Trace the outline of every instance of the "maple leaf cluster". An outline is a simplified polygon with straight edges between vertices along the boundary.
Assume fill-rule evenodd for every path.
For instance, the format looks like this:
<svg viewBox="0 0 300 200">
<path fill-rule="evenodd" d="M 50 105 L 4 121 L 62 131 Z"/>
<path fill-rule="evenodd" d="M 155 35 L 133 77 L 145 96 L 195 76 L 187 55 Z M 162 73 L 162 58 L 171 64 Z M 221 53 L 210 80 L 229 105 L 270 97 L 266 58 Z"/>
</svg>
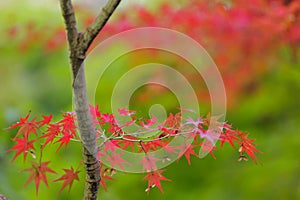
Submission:
<svg viewBox="0 0 300 200">
<path fill-rule="evenodd" d="M 124 109 L 126 108 L 119 109 L 117 114 L 102 113 L 97 106 L 90 106 L 90 112 L 93 118 L 94 124 L 97 131 L 98 157 L 101 163 L 101 173 L 102 178 L 100 184 L 107 191 L 106 180 L 115 180 L 111 177 L 116 173 L 116 170 L 124 171 L 132 165 L 136 165 L 140 167 L 141 171 L 147 175 L 143 179 L 148 181 L 147 193 L 155 186 L 163 192 L 160 181 L 171 181 L 162 175 L 161 166 L 173 160 L 178 160 L 184 157 L 190 166 L 191 162 L 191 156 L 202 157 L 209 153 L 215 159 L 213 151 L 222 148 L 225 143 L 228 143 L 239 152 L 238 161 L 247 160 L 248 155 L 255 163 L 260 162 L 255 153 L 262 153 L 255 148 L 254 139 L 250 139 L 248 133 L 233 129 L 231 125 L 220 120 L 220 116 L 214 116 L 198 117 L 196 120 L 191 117 L 184 118 L 186 112 L 191 113 L 194 111 L 182 109 L 176 114 L 170 113 L 166 119 L 161 122 L 153 115 L 150 119 L 138 118 L 135 111 Z M 41 121 L 34 118 L 30 120 L 30 113 L 25 117 L 19 119 L 21 120 L 8 128 L 13 129 L 18 128 L 16 135 L 12 140 L 16 143 L 9 151 L 15 151 L 12 163 L 18 157 L 23 154 L 23 159 L 26 163 L 27 153 L 31 153 L 30 167 L 22 171 L 31 173 L 25 185 L 34 180 L 37 194 L 41 180 L 48 187 L 47 173 L 57 174 L 49 165 L 50 161 L 42 161 L 42 152 L 48 149 L 49 145 L 59 143 L 57 150 L 58 152 L 62 146 L 68 147 L 70 141 L 81 142 L 77 135 L 76 116 L 74 112 L 67 112 L 62 114 L 62 119 L 56 122 L 53 121 L 52 115 L 42 117 Z M 63 169 L 64 173 L 62 176 L 54 180 L 54 182 L 63 181 L 60 192 L 69 186 L 69 192 L 75 180 L 79 181 L 78 172 L 71 165 L 68 169 Z M 124 156 L 124 152 L 136 153 L 143 156 L 137 158 L 136 163 L 130 161 Z M 154 153 L 161 149 L 164 153 L 159 156 Z M 128 128 L 135 128 L 136 132 L 127 132 Z M 216 141 L 220 141 L 220 148 L 216 147 Z M 39 154 L 36 153 L 36 149 L 40 150 Z M 174 140 L 181 141 L 173 143 Z M 195 153 L 199 150 L 199 154 Z"/>
<path fill-rule="evenodd" d="M 57 152 L 63 145 L 67 146 L 69 142 L 72 138 L 79 139 L 76 133 L 75 116 L 73 113 L 63 113 L 61 121 L 56 122 L 52 122 L 52 115 L 46 116 L 42 116 L 43 119 L 39 121 L 36 120 L 36 118 L 30 119 L 30 111 L 26 117 L 22 118 L 16 123 L 9 127 L 9 129 L 19 128 L 15 136 L 12 140 L 16 143 L 12 148 L 6 151 L 16 151 L 16 152 L 12 160 L 13 163 L 17 157 L 23 153 L 24 161 L 25 163 L 27 156 L 29 152 L 34 160 L 34 161 L 30 160 L 30 167 L 21 171 L 26 172 L 30 172 L 30 176 L 25 184 L 26 185 L 32 181 L 36 182 L 35 183 L 36 189 L 36 194 L 38 194 L 39 187 L 40 185 L 40 181 L 44 182 L 47 187 L 48 186 L 47 173 L 58 174 L 48 166 L 50 161 L 42 162 L 42 153 L 45 147 L 50 144 L 56 139 L 55 143 L 60 143 Z M 62 191 L 65 187 L 69 185 L 69 191 L 71 187 L 74 180 L 79 180 L 78 175 L 79 171 L 74 171 L 73 166 L 69 169 L 62 169 L 66 172 L 62 176 L 54 181 L 64 181 L 60 191 Z M 39 160 L 35 151 L 38 148 L 40 148 L 40 154 Z M 35 137 L 35 139 L 31 138 Z"/>
</svg>

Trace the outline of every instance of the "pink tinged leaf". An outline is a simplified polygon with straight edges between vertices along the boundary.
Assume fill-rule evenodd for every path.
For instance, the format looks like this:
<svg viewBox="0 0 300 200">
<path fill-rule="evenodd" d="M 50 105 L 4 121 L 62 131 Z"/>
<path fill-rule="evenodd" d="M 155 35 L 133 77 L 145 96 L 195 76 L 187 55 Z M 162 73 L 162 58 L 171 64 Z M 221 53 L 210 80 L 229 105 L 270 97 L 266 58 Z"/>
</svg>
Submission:
<svg viewBox="0 0 300 200">
<path fill-rule="evenodd" d="M 208 153 L 210 153 L 211 156 L 215 159 L 216 159 L 215 155 L 214 155 L 212 150 L 216 150 L 217 149 L 214 144 L 208 141 L 209 140 L 204 140 L 204 142 L 200 143 L 201 148 L 199 154 L 200 157 L 202 157 Z"/>
<path fill-rule="evenodd" d="M 152 126 L 157 122 L 157 119 L 154 115 L 151 119 L 147 119 L 146 122 L 147 123 L 141 122 L 142 127 L 148 130 L 152 130 L 151 127 Z"/>
<path fill-rule="evenodd" d="M 120 125 L 119 129 L 120 128 L 121 129 L 125 127 L 127 127 L 135 123 L 136 121 L 137 120 L 133 119 L 129 121 L 124 124 Z"/>
<path fill-rule="evenodd" d="M 179 147 L 174 146 L 166 145 L 164 146 L 163 147 L 163 148 L 166 152 L 171 153 L 175 153 L 177 149 L 178 150 L 181 148 Z"/>
<path fill-rule="evenodd" d="M 124 170 L 123 164 L 125 164 L 129 165 L 129 163 L 120 157 L 123 155 L 115 153 L 114 153 L 111 155 L 106 154 L 105 159 L 106 157 L 106 161 L 110 163 L 113 168 L 119 167 L 120 169 Z"/>
<path fill-rule="evenodd" d="M 185 141 L 186 142 L 187 142 L 191 139 L 192 139 L 196 142 L 199 135 L 197 132 L 191 132 L 186 136 Z"/>
<path fill-rule="evenodd" d="M 220 122 L 220 118 L 221 119 L 223 115 L 218 115 L 220 116 L 211 116 L 209 119 L 209 127 L 211 130 L 215 129 L 219 129 L 217 130 L 222 131 L 224 127 L 224 122 Z"/>
<path fill-rule="evenodd" d="M 194 121 L 192 118 L 188 118 L 185 123 L 185 125 L 190 125 L 190 124 L 194 126 L 194 127 L 198 127 L 200 125 L 204 123 L 202 118 L 198 118 L 198 119 Z"/>
<path fill-rule="evenodd" d="M 130 116 L 134 114 L 135 114 L 135 112 L 130 110 L 128 110 L 125 108 L 121 109 L 118 109 L 119 114 L 122 116 Z"/>
<path fill-rule="evenodd" d="M 195 111 L 191 109 L 187 109 L 180 107 L 181 108 L 177 108 L 182 112 L 186 112 L 195 113 Z"/>
<path fill-rule="evenodd" d="M 119 145 L 117 140 L 108 140 L 110 141 L 106 141 L 104 145 L 104 151 L 106 151 L 111 150 L 109 151 L 114 152 L 116 148 L 121 148 L 120 145 Z"/>
<path fill-rule="evenodd" d="M 106 156 L 108 156 L 107 152 L 101 151 L 99 150 L 97 153 L 97 159 L 102 162 L 104 161 L 102 160 L 104 160 Z"/>
<path fill-rule="evenodd" d="M 198 131 L 200 138 L 204 139 L 202 138 L 206 139 L 213 144 L 218 140 L 219 140 L 220 136 L 220 133 L 215 133 L 214 131 L 208 130 L 203 130 L 199 129 L 196 131 Z"/>
<path fill-rule="evenodd" d="M 147 172 L 149 172 L 157 169 L 156 162 L 161 160 L 159 159 L 154 157 L 154 155 L 145 154 L 145 155 L 141 161 L 139 163 L 143 165 L 143 170 Z"/>
</svg>

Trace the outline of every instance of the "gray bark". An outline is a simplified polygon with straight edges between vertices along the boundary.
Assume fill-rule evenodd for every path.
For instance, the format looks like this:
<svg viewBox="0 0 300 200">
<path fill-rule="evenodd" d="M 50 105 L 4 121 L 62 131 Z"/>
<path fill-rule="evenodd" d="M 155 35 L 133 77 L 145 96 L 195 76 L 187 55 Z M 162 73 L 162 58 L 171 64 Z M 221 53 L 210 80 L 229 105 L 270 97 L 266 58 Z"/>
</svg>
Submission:
<svg viewBox="0 0 300 200">
<path fill-rule="evenodd" d="M 85 166 L 86 174 L 85 186 L 83 200 L 96 200 L 97 198 L 99 185 L 101 180 L 100 173 L 100 163 L 97 157 L 96 136 L 96 132 L 90 112 L 87 95 L 85 75 L 84 64 L 84 60 L 88 49 L 94 39 L 104 26 L 112 14 L 119 4 L 121 0 L 109 0 L 105 6 L 103 7 L 93 23 L 82 33 L 77 30 L 76 20 L 74 11 L 71 0 L 60 0 L 60 4 L 66 28 L 69 51 L 70 62 L 73 79 L 73 101 L 77 118 L 77 122 L 80 135 L 82 141 L 83 161 Z"/>
</svg>

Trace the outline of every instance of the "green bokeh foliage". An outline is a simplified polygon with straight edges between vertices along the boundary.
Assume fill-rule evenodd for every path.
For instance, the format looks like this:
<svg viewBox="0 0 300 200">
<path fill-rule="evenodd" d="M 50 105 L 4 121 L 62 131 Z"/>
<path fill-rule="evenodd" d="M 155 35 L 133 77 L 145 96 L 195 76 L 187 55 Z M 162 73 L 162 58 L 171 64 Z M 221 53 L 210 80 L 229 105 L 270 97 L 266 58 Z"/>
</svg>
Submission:
<svg viewBox="0 0 300 200">
<path fill-rule="evenodd" d="M 107 183 L 109 192 L 100 191 L 100 199 L 106 200 L 145 199 L 171 199 L 175 200 L 216 199 L 300 199 L 300 164 L 299 160 L 300 132 L 300 117 L 299 113 L 300 105 L 300 73 L 299 62 L 290 60 L 290 52 L 289 48 L 283 48 L 280 52 L 271 72 L 265 75 L 259 82 L 258 89 L 253 93 L 242 96 L 234 107 L 227 111 L 227 118 L 234 126 L 251 133 L 252 137 L 257 138 L 258 148 L 265 153 L 259 156 L 263 163 L 263 166 L 256 165 L 251 162 L 237 162 L 238 152 L 227 146 L 221 151 L 216 152 L 216 161 L 209 156 L 201 160 L 195 158 L 191 159 L 192 165 L 188 166 L 187 162 L 183 159 L 171 165 L 164 174 L 171 179 L 172 183 L 163 183 L 165 194 L 161 194 L 158 189 L 153 189 L 149 196 L 145 192 L 147 182 L 142 181 L 143 175 L 139 174 L 126 174 L 118 173 L 113 177 L 117 180 Z M 50 190 L 42 182 L 37 198 L 33 182 L 23 189 L 23 185 L 28 177 L 28 174 L 19 171 L 29 166 L 19 158 L 12 164 L 13 153 L 4 152 L 14 144 L 10 140 L 15 132 L 5 130 L 8 126 L 17 121 L 20 116 L 25 116 L 30 109 L 33 116 L 52 114 L 57 117 L 62 111 L 68 111 L 72 109 L 71 81 L 68 64 L 67 49 L 64 47 L 52 52 L 47 52 L 42 45 L 38 43 L 30 44 L 29 50 L 23 52 L 19 47 L 25 37 L 22 31 L 18 32 L 13 38 L 8 35 L 8 31 L 12 27 L 22 30 L 30 23 L 41 33 L 51 35 L 56 27 L 63 25 L 58 5 L 50 8 L 46 6 L 34 6 L 18 1 L 18 4 L 8 4 L 0 8 L 0 72 L 1 76 L 0 99 L 0 125 L 1 129 L 0 140 L 0 192 L 6 195 L 10 199 L 65 199 L 81 199 L 83 188 L 83 181 L 74 183 L 73 188 L 69 194 L 65 191 L 58 195 L 60 184 L 50 182 Z M 62 173 L 62 168 L 77 167 L 81 157 L 81 149 L 79 143 L 71 143 L 68 149 L 63 148 L 60 154 L 55 153 L 58 144 L 53 144 L 49 146 L 43 160 L 53 160 L 52 166 L 58 173 Z M 168 96 L 158 99 L 167 105 L 170 100 Z M 107 96 L 110 95 L 110 82 L 106 82 L 107 86 Z M 120 70 L 115 70 L 116 75 L 122 75 Z M 83 173 L 80 173 L 80 179 L 84 180 Z M 49 180 L 56 178 L 54 175 L 50 175 Z M 44 29 L 45 22 L 49 28 Z M 141 111 L 146 110 L 142 106 Z"/>
</svg>

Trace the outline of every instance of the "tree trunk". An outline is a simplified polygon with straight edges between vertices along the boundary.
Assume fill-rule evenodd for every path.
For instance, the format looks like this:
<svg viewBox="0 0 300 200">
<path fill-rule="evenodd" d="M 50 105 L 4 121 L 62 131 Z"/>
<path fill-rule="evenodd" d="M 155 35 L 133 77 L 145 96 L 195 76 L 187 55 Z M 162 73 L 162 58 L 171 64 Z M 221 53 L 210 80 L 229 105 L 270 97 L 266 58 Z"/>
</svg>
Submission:
<svg viewBox="0 0 300 200">
<path fill-rule="evenodd" d="M 76 115 L 82 143 L 83 147 L 83 159 L 85 167 L 86 173 L 85 187 L 84 191 L 84 195 L 83 199 L 88 200 L 96 200 L 97 198 L 98 189 L 100 181 L 100 164 L 97 158 L 96 133 L 93 122 L 89 107 L 87 96 L 86 87 L 85 72 L 84 67 L 82 62 L 82 64 L 78 71 L 76 76 L 73 81 L 73 99 Z"/>
<path fill-rule="evenodd" d="M 108 0 L 107 4 L 102 9 L 91 25 L 82 33 L 78 33 L 75 15 L 71 0 L 60 0 L 60 4 L 66 28 L 70 59 L 71 70 L 73 77 L 73 99 L 77 120 L 78 127 L 83 147 L 83 161 L 85 166 L 86 174 L 85 187 L 83 200 L 96 200 L 97 198 L 99 185 L 101 180 L 100 173 L 100 163 L 97 158 L 96 133 L 89 107 L 87 95 L 85 75 L 84 62 L 87 50 L 93 41 L 110 17 L 119 4 L 121 0 Z"/>
</svg>

